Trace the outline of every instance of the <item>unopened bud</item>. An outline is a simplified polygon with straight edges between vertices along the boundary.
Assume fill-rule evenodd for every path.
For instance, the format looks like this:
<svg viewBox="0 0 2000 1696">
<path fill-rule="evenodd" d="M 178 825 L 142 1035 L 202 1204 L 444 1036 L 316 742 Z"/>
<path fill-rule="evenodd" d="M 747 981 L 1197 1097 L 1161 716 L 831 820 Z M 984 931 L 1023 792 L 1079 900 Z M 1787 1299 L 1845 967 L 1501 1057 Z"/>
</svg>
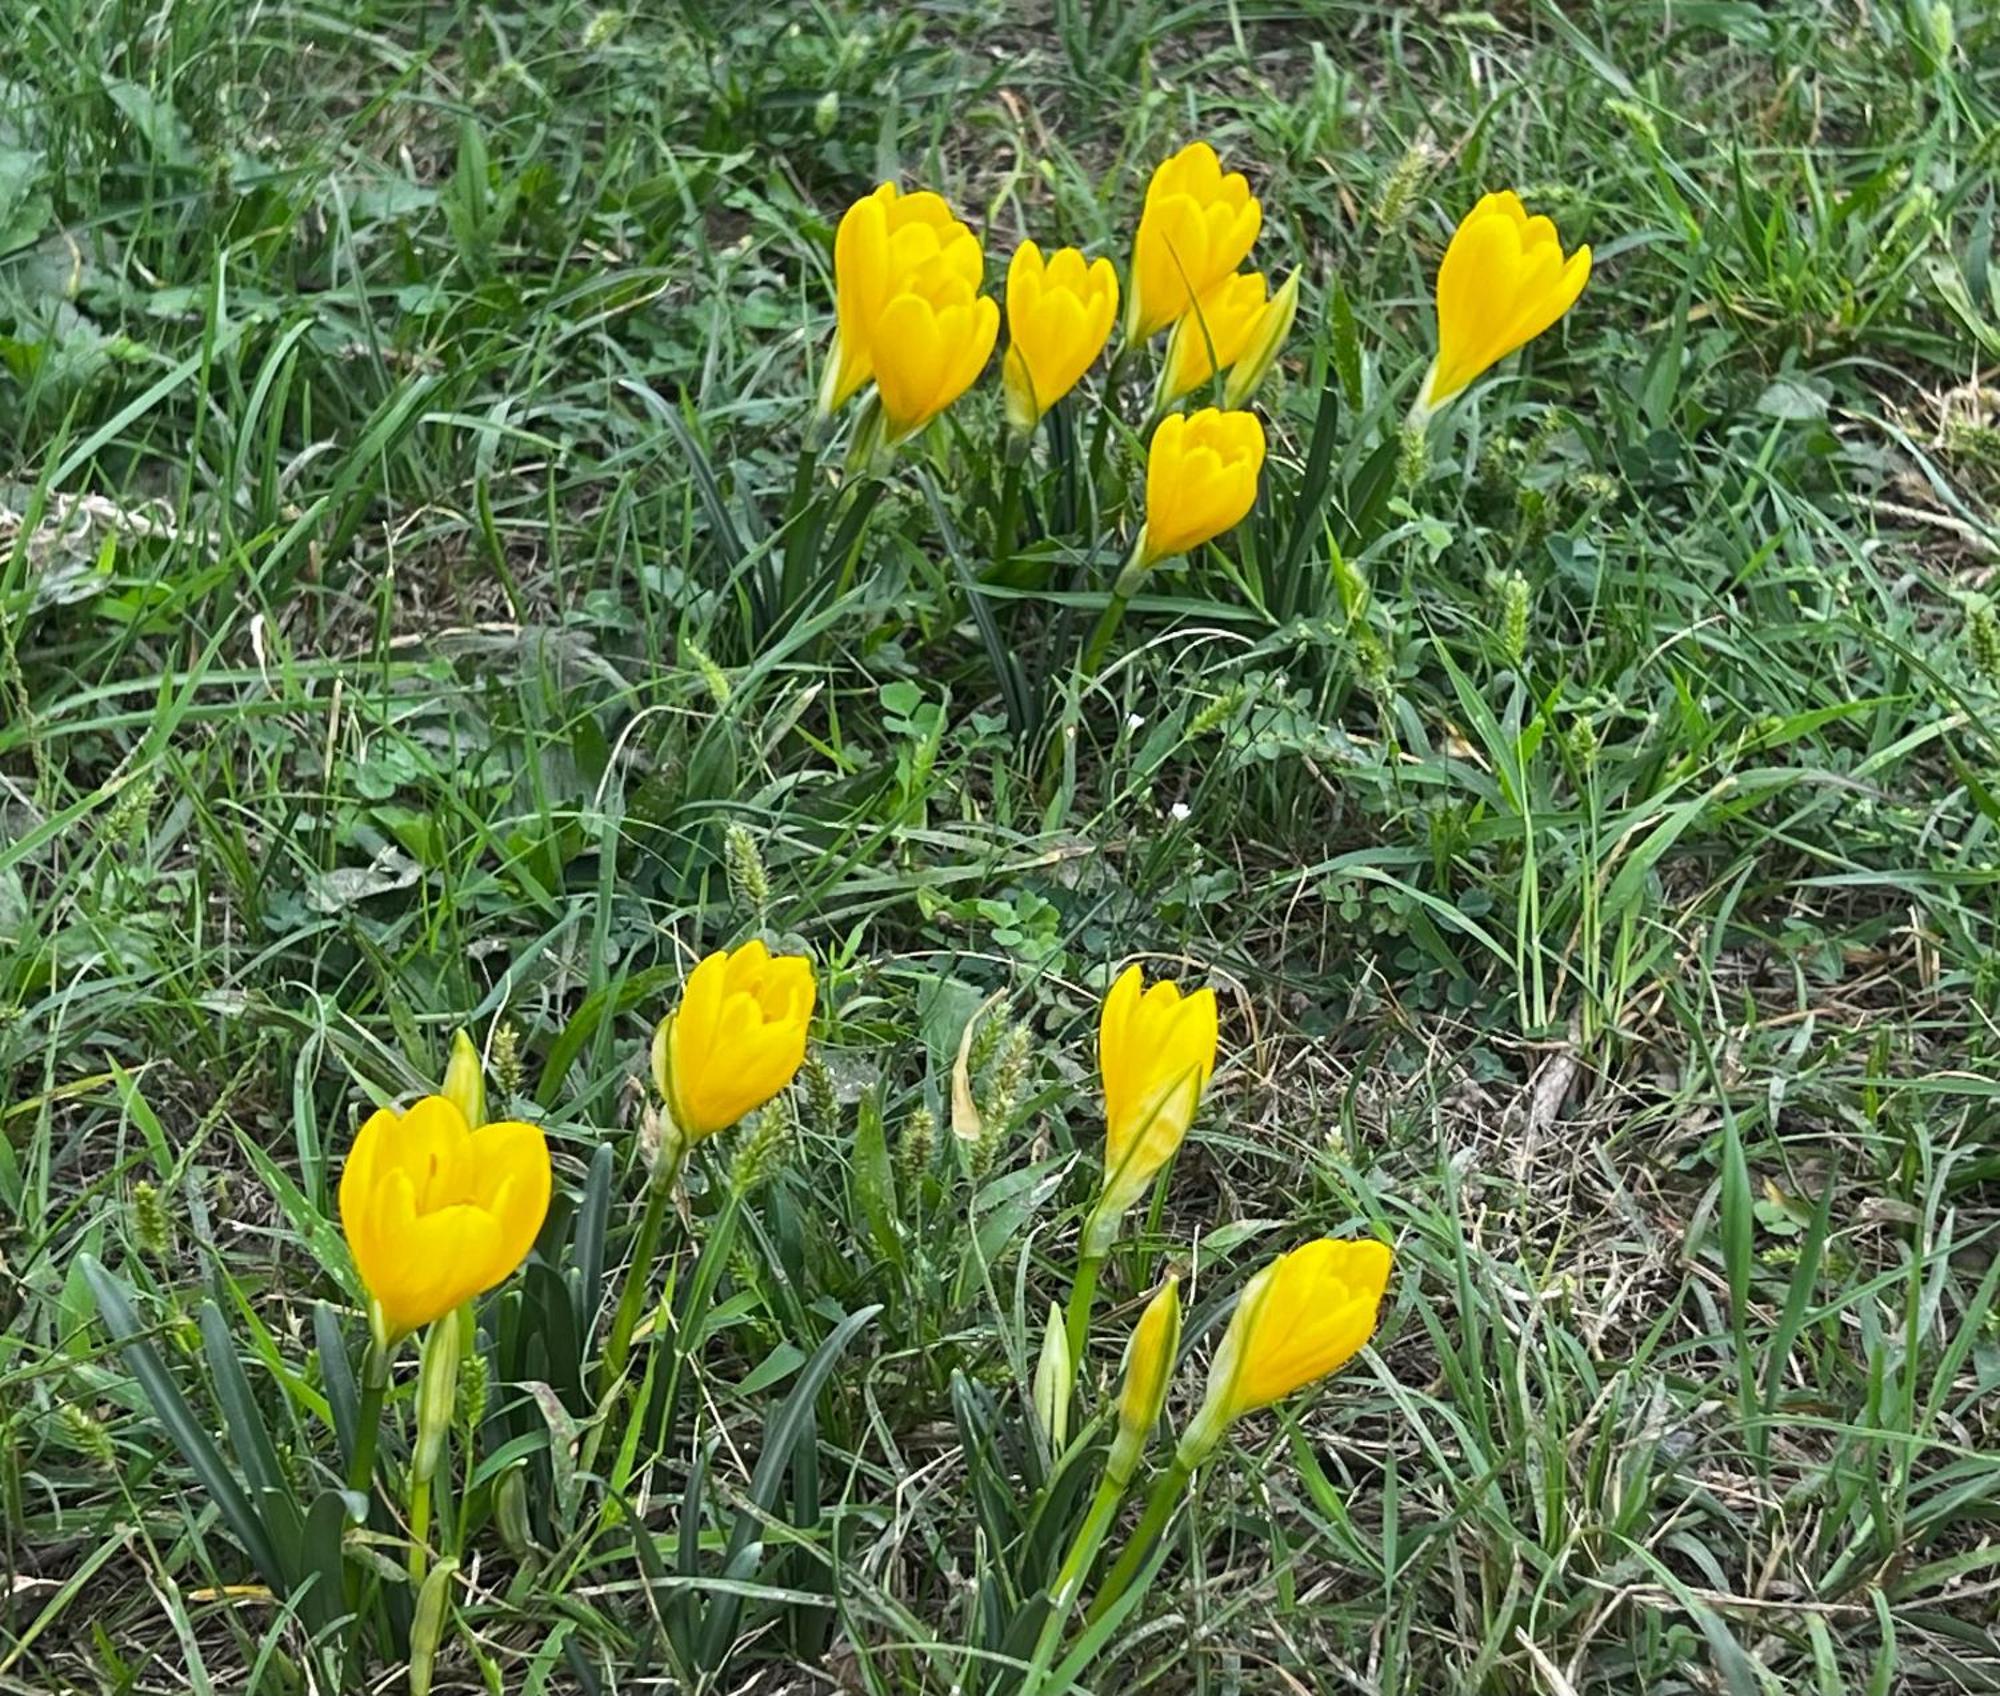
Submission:
<svg viewBox="0 0 2000 1696">
<path fill-rule="evenodd" d="M 495 1513 L 503 1544 L 517 1560 L 528 1554 L 532 1547 L 532 1533 L 528 1514 L 525 1463 L 516 1463 L 502 1476 L 496 1492 Z"/>
<path fill-rule="evenodd" d="M 1051 1303 L 1033 1386 L 1033 1396 L 1036 1416 L 1049 1442 L 1052 1454 L 1060 1454 L 1067 1446 L 1069 1416 L 1074 1373 L 1070 1357 L 1062 1311 Z"/>
<path fill-rule="evenodd" d="M 453 1419 L 459 1387 L 460 1348 L 462 1329 L 458 1314 L 454 1311 L 431 1323 L 422 1347 L 417 1394 L 417 1434 L 411 1461 L 411 1480 L 418 1482 L 429 1480 L 436 1472 Z"/>
<path fill-rule="evenodd" d="M 479 1053 L 466 1032 L 461 1029 L 454 1036 L 450 1057 L 440 1093 L 459 1110 L 469 1128 L 476 1130 L 486 1124 L 483 1070 Z"/>
<path fill-rule="evenodd" d="M 1118 1427 L 1106 1464 L 1106 1476 L 1120 1487 L 1128 1486 L 1162 1413 L 1179 1345 L 1182 1317 L 1177 1275 L 1170 1275 L 1148 1305 L 1135 1328 L 1126 1352 L 1124 1383 L 1118 1405 Z"/>
</svg>

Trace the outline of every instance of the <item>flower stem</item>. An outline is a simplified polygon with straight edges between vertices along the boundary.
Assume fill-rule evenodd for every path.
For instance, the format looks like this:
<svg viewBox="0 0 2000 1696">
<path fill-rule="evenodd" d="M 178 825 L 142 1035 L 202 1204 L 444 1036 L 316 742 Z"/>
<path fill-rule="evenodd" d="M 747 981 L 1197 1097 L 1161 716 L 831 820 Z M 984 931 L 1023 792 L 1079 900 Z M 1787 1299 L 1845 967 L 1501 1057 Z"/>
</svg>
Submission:
<svg viewBox="0 0 2000 1696">
<path fill-rule="evenodd" d="M 1086 1616 L 1086 1624 L 1094 1624 L 1112 1608 L 1131 1585 L 1184 1494 L 1196 1463 L 1186 1456 L 1184 1445 L 1168 1468 L 1157 1479 L 1149 1495 L 1143 1514 L 1124 1550 L 1101 1587 Z"/>
<path fill-rule="evenodd" d="M 349 1489 L 366 1494 L 371 1489 L 381 1421 L 390 1375 L 390 1350 L 372 1339 L 364 1358 L 362 1399 L 359 1408 L 356 1450 L 350 1463 L 347 1481 Z"/>
<path fill-rule="evenodd" d="M 1080 1373 L 1084 1364 L 1084 1355 L 1087 1347 L 1090 1316 L 1103 1256 L 1087 1256 L 1080 1260 L 1066 1315 L 1066 1335 L 1072 1375 Z"/>
<path fill-rule="evenodd" d="M 412 1591 L 420 1590 L 428 1569 L 428 1543 L 431 1503 L 431 1481 L 427 1478 L 414 1480 L 411 1487 L 409 1507 L 410 1546 L 408 1566 Z"/>
<path fill-rule="evenodd" d="M 1066 1555 L 1050 1597 L 1050 1610 L 1041 1629 L 1022 1696 L 1036 1696 L 1058 1647 L 1063 1633 L 1130 1480 L 1117 1480 L 1107 1475 L 1101 1482 L 1085 1518 Z"/>
<path fill-rule="evenodd" d="M 1095 678 L 1122 622 L 1129 603 L 1128 596 L 1115 589 L 1087 643 L 1081 667 L 1081 679 L 1086 682 Z"/>
<path fill-rule="evenodd" d="M 599 1400 L 614 1386 L 628 1361 L 631 1343 L 649 1289 L 653 1263 L 682 1158 L 678 1137 L 662 1146 L 661 1163 L 650 1179 L 646 1203 L 634 1244 L 619 1303 L 600 1366 Z"/>
</svg>

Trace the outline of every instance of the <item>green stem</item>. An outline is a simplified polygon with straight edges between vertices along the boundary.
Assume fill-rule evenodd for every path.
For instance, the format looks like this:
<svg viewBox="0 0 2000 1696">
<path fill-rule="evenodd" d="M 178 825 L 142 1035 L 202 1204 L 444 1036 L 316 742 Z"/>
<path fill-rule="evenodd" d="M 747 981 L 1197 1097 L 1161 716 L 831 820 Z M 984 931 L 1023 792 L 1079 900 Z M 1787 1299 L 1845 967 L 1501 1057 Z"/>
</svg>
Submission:
<svg viewBox="0 0 2000 1696">
<path fill-rule="evenodd" d="M 428 1543 L 431 1502 L 431 1483 L 429 1479 L 418 1479 L 411 1485 L 409 1517 L 411 1543 L 408 1563 L 412 1592 L 420 1590 L 428 1569 Z"/>
<path fill-rule="evenodd" d="M 1096 677 L 1125 615 L 1129 602 L 1127 596 L 1115 589 L 1086 646 L 1081 667 L 1081 680 L 1086 683 Z"/>
<path fill-rule="evenodd" d="M 1129 1480 L 1116 1480 L 1107 1475 L 1101 1482 L 1084 1521 L 1072 1543 L 1051 1592 L 1050 1607 L 1035 1648 L 1023 1696 L 1037 1696 L 1082 1589 L 1129 1484 Z"/>
<path fill-rule="evenodd" d="M 622 1374 L 629 1356 L 631 1342 L 649 1290 L 652 1268 L 681 1161 L 677 1135 L 671 1148 L 663 1144 L 661 1166 L 651 1175 L 645 1209 L 635 1239 L 622 1293 L 600 1367 L 599 1390 L 600 1402 Z"/>
<path fill-rule="evenodd" d="M 390 1353 L 371 1339 L 364 1361 L 364 1381 L 359 1413 L 356 1451 L 351 1461 L 347 1481 L 349 1489 L 366 1494 L 371 1489 L 383 1410 L 390 1377 Z"/>
<path fill-rule="evenodd" d="M 1139 1522 L 1120 1557 L 1103 1583 L 1086 1616 L 1086 1624 L 1096 1624 L 1117 1602 L 1132 1583 L 1185 1492 L 1196 1463 L 1178 1450 L 1172 1463 L 1155 1482 Z"/>
<path fill-rule="evenodd" d="M 1080 1262 L 1066 1313 L 1066 1335 L 1072 1376 L 1082 1372 L 1087 1345 L 1091 1310 L 1103 1260 L 1102 1256 L 1084 1257 Z"/>
</svg>

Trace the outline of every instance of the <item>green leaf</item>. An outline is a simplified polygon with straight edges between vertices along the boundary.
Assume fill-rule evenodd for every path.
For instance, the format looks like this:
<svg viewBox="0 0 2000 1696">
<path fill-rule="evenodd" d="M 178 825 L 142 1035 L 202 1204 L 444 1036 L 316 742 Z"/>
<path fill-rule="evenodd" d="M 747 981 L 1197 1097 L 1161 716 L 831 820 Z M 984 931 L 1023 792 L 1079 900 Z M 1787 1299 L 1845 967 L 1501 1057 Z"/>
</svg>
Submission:
<svg viewBox="0 0 2000 1696">
<path fill-rule="evenodd" d="M 1350 410 L 1359 411 L 1364 405 L 1365 394 L 1359 333 L 1349 298 L 1342 282 L 1335 276 L 1329 289 L 1328 316 L 1332 331 L 1332 354 L 1334 366 Z"/>
<path fill-rule="evenodd" d="M 1323 390 L 1306 461 L 1305 472 L 1295 492 L 1289 526 L 1277 568 L 1278 581 L 1273 585 L 1274 613 L 1288 617 L 1300 608 L 1296 570 L 1312 535 L 1324 530 L 1324 514 L 1338 432 L 1340 397 L 1336 385 L 1330 381 Z M 1336 283 L 1336 298 L 1345 303 Z"/>
<path fill-rule="evenodd" d="M 803 1370 L 793 1391 L 771 1419 L 752 1479 L 749 1503 L 736 1521 L 724 1563 L 725 1576 L 739 1576 L 736 1567 L 756 1540 L 761 1518 L 772 1513 L 792 1464 L 795 1446 L 814 1432 L 816 1401 L 839 1358 L 855 1335 L 882 1310 L 873 1304 L 845 1317 L 821 1344 Z M 724 1594 L 713 1602 L 703 1638 L 703 1665 L 719 1667 L 735 1638 L 742 1597 Z"/>
<path fill-rule="evenodd" d="M 127 80 L 117 79 L 105 82 L 105 93 L 141 136 L 159 165 L 190 167 L 197 163 L 197 156 L 188 131 L 169 100 L 147 88 Z"/>
<path fill-rule="evenodd" d="M 272 1590 L 280 1595 L 289 1594 L 289 1576 L 263 1523 L 153 1349 L 123 1287 L 90 1254 L 79 1257 L 79 1265 L 98 1305 L 99 1312 L 169 1437 L 215 1503 L 225 1523 Z"/>
<path fill-rule="evenodd" d="M 887 1144 L 879 1086 L 871 1086 L 859 1102 L 852 1158 L 853 1182 L 857 1199 L 877 1252 L 900 1271 L 907 1265 L 898 1219 L 894 1171 Z"/>
<path fill-rule="evenodd" d="M 680 978 L 679 966 L 669 963 L 647 969 L 613 981 L 586 997 L 551 1045 L 534 1097 L 540 1107 L 551 1108 L 572 1065 L 607 1016 L 614 1017 L 671 988 Z"/>
<path fill-rule="evenodd" d="M 347 1610 L 344 1575 L 343 1536 L 349 1523 L 361 1524 L 366 1518 L 367 1499 L 353 1492 L 330 1489 L 322 1492 L 313 1502 L 304 1519 L 299 1548 L 298 1573 L 302 1591 L 300 1609 L 316 1635 L 330 1631 Z"/>
<path fill-rule="evenodd" d="M 1737 1119 L 1725 1101 L 1720 1202 L 1719 1207 L 1724 1262 L 1729 1286 L 1732 1322 L 1735 1334 L 1738 1364 L 1747 1387 L 1754 1369 L 1754 1353 L 1749 1343 L 1751 1284 L 1754 1267 L 1755 1214 L 1748 1165 Z"/>
<path fill-rule="evenodd" d="M 602 1140 L 594 1151 L 575 1219 L 570 1270 L 579 1277 L 575 1319 L 579 1333 L 587 1338 L 601 1304 L 604 1261 L 615 1163 L 612 1143 Z"/>
</svg>

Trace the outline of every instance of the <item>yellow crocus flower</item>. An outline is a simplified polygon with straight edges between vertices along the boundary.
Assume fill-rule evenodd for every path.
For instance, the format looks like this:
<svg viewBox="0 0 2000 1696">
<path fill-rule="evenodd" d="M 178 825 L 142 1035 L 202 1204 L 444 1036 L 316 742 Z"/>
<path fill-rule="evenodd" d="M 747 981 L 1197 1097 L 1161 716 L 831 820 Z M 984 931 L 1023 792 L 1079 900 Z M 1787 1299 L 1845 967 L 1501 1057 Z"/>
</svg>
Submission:
<svg viewBox="0 0 2000 1696">
<path fill-rule="evenodd" d="M 881 315 L 902 281 L 921 268 L 936 264 L 977 290 L 984 270 L 980 244 L 940 195 L 926 190 L 903 195 L 894 183 L 885 183 L 851 206 L 840 222 L 835 244 L 836 333 L 821 384 L 819 414 L 828 417 L 875 375 L 873 346 Z"/>
<path fill-rule="evenodd" d="M 1392 1265 L 1391 1249 L 1379 1241 L 1320 1239 L 1279 1257 L 1246 1284 L 1211 1364 L 1204 1402 L 1180 1444 L 1180 1459 L 1197 1466 L 1237 1417 L 1270 1404 L 1336 1371 L 1364 1347 L 1374 1334 Z"/>
<path fill-rule="evenodd" d="M 1134 249 L 1125 331 L 1126 346 L 1135 346 L 1180 318 L 1193 302 L 1225 280 L 1245 259 L 1261 227 L 1261 207 L 1241 173 L 1223 173 L 1216 151 L 1206 141 L 1189 144 L 1157 167 L 1150 182 Z"/>
<path fill-rule="evenodd" d="M 1220 370 L 1230 369 L 1244 353 L 1268 308 L 1265 277 L 1259 272 L 1232 274 L 1200 297 L 1173 326 L 1162 374 L 1159 402 L 1162 406 L 1203 386 Z"/>
<path fill-rule="evenodd" d="M 1130 1339 L 1125 1360 L 1125 1377 L 1118 1405 L 1118 1425 L 1107 1460 L 1105 1476 L 1121 1489 L 1127 1487 L 1160 1417 L 1179 1346 L 1182 1318 L 1178 1275 L 1170 1275 L 1146 1307 Z"/>
<path fill-rule="evenodd" d="M 803 1063 L 816 992 L 810 961 L 798 956 L 772 956 L 759 939 L 732 950 L 711 953 L 698 964 L 684 984 L 680 1004 L 658 1027 L 651 1050 L 653 1076 L 672 1120 L 671 1133 L 683 1145 L 726 1130 L 788 1086 Z"/>
<path fill-rule="evenodd" d="M 1184 554 L 1240 523 L 1254 504 L 1266 448 L 1262 425 L 1253 413 L 1205 408 L 1189 414 L 1169 414 L 1158 426 L 1149 445 L 1146 484 L 1146 518 L 1134 556 L 1134 564 L 1140 572 L 1164 558 Z M 1121 582 L 1121 592 L 1136 573 L 1129 571 Z"/>
<path fill-rule="evenodd" d="M 1146 987 L 1140 966 L 1132 965 L 1119 978 L 1104 1000 L 1100 1016 L 1099 1057 L 1107 1119 L 1104 1185 L 1084 1232 L 1082 1251 L 1086 1259 L 1101 1258 L 1115 1238 L 1120 1219 L 1182 1144 L 1215 1064 L 1219 1019 L 1214 991 L 1206 987 L 1186 995 L 1169 979 Z"/>
<path fill-rule="evenodd" d="M 1076 247 L 1061 248 L 1046 260 L 1034 241 L 1023 241 L 1009 264 L 1006 299 L 1009 343 L 1002 370 L 1009 424 L 1025 435 L 1033 430 L 1044 413 L 1073 388 L 1105 345 L 1117 315 L 1118 283 L 1109 259 L 1087 262 Z"/>
<path fill-rule="evenodd" d="M 365 1121 L 343 1167 L 338 1196 L 341 1221 L 357 1269 L 373 1301 L 375 1329 L 384 1344 L 430 1323 L 503 1281 L 527 1256 L 543 1223 L 551 1194 L 551 1164 L 543 1131 L 531 1124 L 503 1121 L 470 1128 L 460 1108 L 444 1096 L 429 1096 L 402 1113 L 382 1108 Z"/>
<path fill-rule="evenodd" d="M 1584 244 L 1565 260 L 1555 226 L 1546 216 L 1529 217 L 1518 195 L 1509 190 L 1485 195 L 1457 227 L 1441 263 L 1437 280 L 1438 349 L 1415 407 L 1420 417 L 1427 417 L 1493 365 L 1552 326 L 1577 299 L 1591 272 L 1591 249 Z"/>
<path fill-rule="evenodd" d="M 969 388 L 989 360 L 997 337 L 1000 310 L 992 299 L 976 293 L 976 282 L 968 282 L 961 269 L 938 259 L 903 278 L 882 311 L 874 336 L 875 377 L 883 414 L 885 443 L 894 443 L 921 428 L 956 401 Z"/>
</svg>

